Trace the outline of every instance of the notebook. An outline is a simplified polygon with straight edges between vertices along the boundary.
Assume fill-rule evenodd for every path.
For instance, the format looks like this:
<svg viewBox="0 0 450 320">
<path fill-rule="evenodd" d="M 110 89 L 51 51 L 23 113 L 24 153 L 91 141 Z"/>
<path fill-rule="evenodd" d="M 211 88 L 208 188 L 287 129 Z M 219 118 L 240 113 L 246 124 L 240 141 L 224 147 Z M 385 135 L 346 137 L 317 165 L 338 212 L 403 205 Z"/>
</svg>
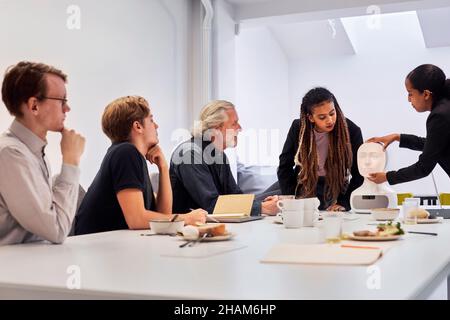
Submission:
<svg viewBox="0 0 450 320">
<path fill-rule="evenodd" d="M 234 194 L 230 195 L 222 195 L 218 197 L 213 213 L 211 217 L 220 222 L 229 223 L 233 223 L 246 222 L 250 221 L 259 220 L 263 218 L 263 216 L 251 216 L 251 211 L 253 203 L 255 196 L 254 194 Z"/>
<path fill-rule="evenodd" d="M 266 263 L 307 264 L 341 265 L 370 265 L 376 262 L 382 255 L 383 250 L 380 248 L 367 249 L 361 248 L 353 248 L 343 247 L 339 245 L 317 244 L 292 244 L 284 243 L 282 244 L 278 244 L 271 248 L 261 262 Z"/>
</svg>

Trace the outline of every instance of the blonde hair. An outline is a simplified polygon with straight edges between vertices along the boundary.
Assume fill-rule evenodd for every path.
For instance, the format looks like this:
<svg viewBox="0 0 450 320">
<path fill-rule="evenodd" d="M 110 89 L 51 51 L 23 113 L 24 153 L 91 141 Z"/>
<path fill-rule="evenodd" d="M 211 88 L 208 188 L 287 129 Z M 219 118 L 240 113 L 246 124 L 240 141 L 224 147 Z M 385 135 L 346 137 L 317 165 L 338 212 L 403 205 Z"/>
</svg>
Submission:
<svg viewBox="0 0 450 320">
<path fill-rule="evenodd" d="M 192 130 L 192 135 L 195 137 L 202 136 L 208 130 L 213 129 L 219 127 L 228 120 L 227 110 L 234 109 L 235 107 L 231 102 L 223 100 L 213 100 L 203 107 L 200 113 L 199 120 L 195 124 Z"/>
<path fill-rule="evenodd" d="M 137 121 L 142 124 L 144 120 L 150 113 L 149 104 L 145 99 L 139 96 L 127 96 L 116 99 L 105 108 L 102 118 L 102 127 L 103 131 L 110 139 L 113 143 L 129 141 L 130 132 L 134 122 Z"/>
</svg>

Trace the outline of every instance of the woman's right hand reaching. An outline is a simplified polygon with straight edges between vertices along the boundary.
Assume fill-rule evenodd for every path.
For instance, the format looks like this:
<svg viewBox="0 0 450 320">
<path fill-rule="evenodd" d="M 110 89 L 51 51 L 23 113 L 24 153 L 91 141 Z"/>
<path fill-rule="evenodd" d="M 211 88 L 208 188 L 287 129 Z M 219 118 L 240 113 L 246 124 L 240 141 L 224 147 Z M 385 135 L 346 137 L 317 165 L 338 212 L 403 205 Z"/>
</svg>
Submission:
<svg viewBox="0 0 450 320">
<path fill-rule="evenodd" d="M 392 142 L 396 141 L 400 141 L 400 134 L 395 134 L 392 134 L 380 137 L 373 137 L 367 140 L 367 142 L 383 143 L 384 147 L 384 151 Z"/>
<path fill-rule="evenodd" d="M 202 209 L 196 209 L 186 214 L 182 215 L 184 219 L 185 223 L 185 225 L 197 225 L 197 223 L 201 224 L 205 224 L 206 223 L 207 211 L 206 211 Z"/>
</svg>

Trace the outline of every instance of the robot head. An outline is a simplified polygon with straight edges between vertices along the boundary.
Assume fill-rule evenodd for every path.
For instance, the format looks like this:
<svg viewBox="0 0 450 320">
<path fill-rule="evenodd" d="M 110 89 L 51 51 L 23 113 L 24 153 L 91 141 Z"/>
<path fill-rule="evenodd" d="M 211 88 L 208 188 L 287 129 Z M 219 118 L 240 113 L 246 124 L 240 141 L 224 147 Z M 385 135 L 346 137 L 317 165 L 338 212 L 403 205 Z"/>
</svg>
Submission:
<svg viewBox="0 0 450 320">
<path fill-rule="evenodd" d="M 386 163 L 386 154 L 384 150 L 382 145 L 378 143 L 364 143 L 359 147 L 357 155 L 358 170 L 363 177 L 368 177 L 370 173 L 372 173 L 384 171 Z"/>
</svg>

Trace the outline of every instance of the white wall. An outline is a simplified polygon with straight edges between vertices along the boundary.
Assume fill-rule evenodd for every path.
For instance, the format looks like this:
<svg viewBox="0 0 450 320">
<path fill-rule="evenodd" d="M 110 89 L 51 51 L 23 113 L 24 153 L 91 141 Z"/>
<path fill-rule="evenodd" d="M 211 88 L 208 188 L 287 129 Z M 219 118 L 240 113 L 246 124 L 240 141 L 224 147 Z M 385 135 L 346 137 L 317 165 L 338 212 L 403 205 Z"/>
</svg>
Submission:
<svg viewBox="0 0 450 320">
<path fill-rule="evenodd" d="M 212 98 L 231 101 L 235 101 L 236 95 L 236 69 L 235 24 L 232 7 L 228 3 L 223 0 L 216 0 L 214 3 L 213 41 L 212 95 Z"/>
<path fill-rule="evenodd" d="M 344 19 L 343 22 L 356 49 L 357 55 L 331 58 L 317 58 L 313 60 L 293 61 L 290 65 L 291 108 L 293 114 L 298 114 L 298 106 L 304 93 L 314 86 L 325 86 L 335 94 L 345 114 L 362 128 L 364 139 L 393 132 L 408 133 L 424 136 L 426 129 L 425 125 L 427 114 L 418 114 L 408 102 L 404 82 L 405 76 L 415 67 L 424 63 L 432 63 L 439 66 L 450 76 L 450 48 L 426 49 L 424 45 L 421 31 L 415 13 L 383 15 L 380 30 L 368 30 L 365 17 Z M 388 170 L 395 170 L 414 163 L 420 153 L 399 148 L 397 142 L 388 149 Z M 434 194 L 431 176 L 420 180 L 393 186 L 399 192 L 412 192 L 418 194 Z M 450 180 L 440 167 L 434 170 L 440 192 L 450 192 Z"/>
<path fill-rule="evenodd" d="M 303 57 L 299 59 L 288 59 L 284 53 L 286 46 L 280 45 L 277 39 L 268 27 L 244 28 L 236 39 L 236 89 L 238 106 L 243 126 L 249 128 L 280 128 L 282 143 L 293 119 L 299 117 L 299 109 L 303 95 L 310 89 L 316 86 L 325 86 L 335 94 L 345 114 L 362 128 L 364 138 L 396 132 L 425 136 L 425 124 L 428 114 L 419 114 L 408 104 L 404 83 L 405 75 L 415 67 L 424 63 L 432 63 L 441 67 L 450 77 L 450 47 L 426 49 L 420 26 L 415 11 L 406 13 L 382 15 L 380 29 L 374 28 L 367 17 L 356 17 L 341 19 L 356 54 L 330 54 L 329 50 L 314 57 Z M 420 153 L 399 148 L 397 142 L 388 149 L 388 170 L 395 170 L 415 163 Z M 412 192 L 418 194 L 435 194 L 431 176 L 420 180 L 393 186 L 399 192 Z M 439 166 L 434 171 L 440 193 L 450 191 L 450 180 Z M 238 152 L 256 152 L 250 148 L 241 143 Z M 280 150 L 272 150 L 272 154 L 267 157 L 276 160 Z M 255 138 L 259 149 L 264 145 Z M 301 44 L 307 47 L 309 42 L 303 40 Z M 314 33 L 312 29 L 310 37 L 314 39 Z"/>
<path fill-rule="evenodd" d="M 241 134 L 237 150 L 240 160 L 247 164 L 278 165 L 278 157 L 281 150 L 288 130 L 293 119 L 290 115 L 289 100 L 289 70 L 287 57 L 268 28 L 251 28 L 242 30 L 236 38 L 236 103 L 241 124 L 244 130 Z"/>
<path fill-rule="evenodd" d="M 0 39 L 3 44 L 0 54 L 0 69 L 2 74 L 7 67 L 21 60 L 40 61 L 57 66 L 69 75 L 68 96 L 72 110 L 68 115 L 66 125 L 80 132 L 88 139 L 81 166 L 81 182 L 84 187 L 89 186 L 110 143 L 101 130 L 100 119 L 104 108 L 111 100 L 124 95 L 141 95 L 149 100 L 156 120 L 160 126 L 159 135 L 162 147 L 168 157 L 173 145 L 171 138 L 172 131 L 180 127 L 188 127 L 187 115 L 189 104 L 189 60 L 191 2 L 175 0 L 79 0 L 75 2 L 81 10 L 81 30 L 70 30 L 65 26 L 69 15 L 65 12 L 74 1 L 58 0 L 23 0 L 19 1 L 1 0 L 0 5 Z M 60 168 L 59 134 L 51 134 L 47 151 L 55 174 Z M 0 115 L 0 131 L 7 129 L 12 119 L 1 102 Z"/>
</svg>

